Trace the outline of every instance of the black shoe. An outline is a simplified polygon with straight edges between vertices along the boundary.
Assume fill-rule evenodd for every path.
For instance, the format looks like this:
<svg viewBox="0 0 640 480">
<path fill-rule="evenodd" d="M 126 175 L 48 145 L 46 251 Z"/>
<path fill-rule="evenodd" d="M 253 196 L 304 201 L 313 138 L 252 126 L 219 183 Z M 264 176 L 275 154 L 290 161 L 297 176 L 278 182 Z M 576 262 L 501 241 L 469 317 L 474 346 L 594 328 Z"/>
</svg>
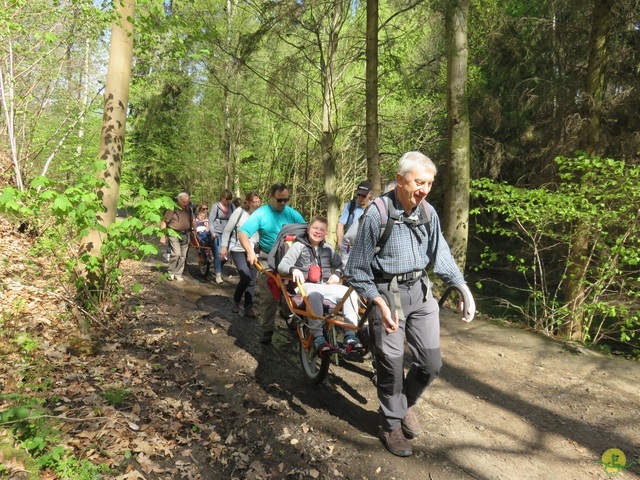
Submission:
<svg viewBox="0 0 640 480">
<path fill-rule="evenodd" d="M 271 344 L 272 340 L 273 331 L 264 331 L 262 335 L 259 340 L 260 343 L 265 344 Z"/>
</svg>

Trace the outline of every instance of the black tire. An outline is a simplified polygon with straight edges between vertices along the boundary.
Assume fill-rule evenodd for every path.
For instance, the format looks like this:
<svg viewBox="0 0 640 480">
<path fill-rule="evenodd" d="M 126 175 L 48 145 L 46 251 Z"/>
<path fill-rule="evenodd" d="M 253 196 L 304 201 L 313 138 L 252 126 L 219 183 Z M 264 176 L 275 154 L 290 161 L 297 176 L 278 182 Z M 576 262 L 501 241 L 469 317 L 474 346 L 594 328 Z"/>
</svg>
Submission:
<svg viewBox="0 0 640 480">
<path fill-rule="evenodd" d="M 209 260 L 202 260 L 201 257 L 199 263 L 198 261 L 199 266 L 199 270 L 204 279 L 208 274 L 209 273 L 211 264 Z"/>
<path fill-rule="evenodd" d="M 330 364 L 331 356 L 327 354 L 322 356 L 317 355 L 315 346 L 312 343 L 310 348 L 307 351 L 301 341 L 299 344 L 299 352 L 302 369 L 306 378 L 314 384 L 320 384 L 327 376 Z M 310 335 L 308 328 L 300 327 L 298 328 L 303 328 L 303 331 Z"/>
</svg>

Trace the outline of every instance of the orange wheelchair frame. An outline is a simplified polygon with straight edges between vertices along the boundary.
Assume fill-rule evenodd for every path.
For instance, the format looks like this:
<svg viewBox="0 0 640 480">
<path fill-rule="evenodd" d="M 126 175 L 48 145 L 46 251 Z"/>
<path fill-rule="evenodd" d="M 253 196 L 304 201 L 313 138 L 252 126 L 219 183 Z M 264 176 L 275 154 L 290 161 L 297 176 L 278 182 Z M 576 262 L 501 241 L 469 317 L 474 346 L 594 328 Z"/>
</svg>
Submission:
<svg viewBox="0 0 640 480">
<path fill-rule="evenodd" d="M 365 330 L 366 315 L 362 315 L 358 325 L 353 325 L 344 321 L 342 310 L 344 304 L 349 298 L 354 289 L 349 286 L 345 294 L 335 306 L 324 304 L 328 311 L 322 316 L 313 313 L 302 284 L 296 284 L 300 293 L 296 294 L 291 293 L 288 289 L 289 284 L 294 280 L 290 277 L 284 277 L 277 273 L 266 269 L 256 261 L 256 268 L 268 277 L 267 281 L 271 282 L 270 289 L 275 298 L 279 292 L 281 303 L 284 298 L 284 303 L 291 316 L 286 320 L 289 327 L 296 330 L 299 340 L 299 355 L 304 375 L 312 382 L 316 384 L 321 383 L 327 376 L 331 360 L 338 365 L 340 357 L 352 353 L 350 349 L 338 341 L 338 330 L 351 330 L 355 333 L 359 332 L 361 341 L 369 335 L 361 333 Z M 333 349 L 329 352 L 322 355 L 318 355 L 314 341 L 314 336 L 309 324 L 309 320 L 319 320 L 323 322 L 322 326 L 326 339 Z M 363 357 L 368 351 L 366 346 L 356 353 Z M 360 313 L 366 311 L 361 308 Z"/>
<path fill-rule="evenodd" d="M 199 241 L 195 232 L 191 231 L 190 234 L 189 247 L 197 250 L 197 258 L 199 270 L 202 276 L 206 277 L 210 270 L 210 268 L 214 261 L 213 254 L 211 247 L 201 245 Z"/>
</svg>

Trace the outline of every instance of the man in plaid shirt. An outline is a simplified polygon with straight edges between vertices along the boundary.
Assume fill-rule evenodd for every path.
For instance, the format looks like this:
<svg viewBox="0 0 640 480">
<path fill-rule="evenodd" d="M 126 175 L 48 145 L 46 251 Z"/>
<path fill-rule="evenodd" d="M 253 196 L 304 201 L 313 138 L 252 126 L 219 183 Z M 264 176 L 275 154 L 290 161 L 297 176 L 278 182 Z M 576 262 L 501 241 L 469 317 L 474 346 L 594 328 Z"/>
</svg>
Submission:
<svg viewBox="0 0 640 480">
<path fill-rule="evenodd" d="M 463 320 L 471 321 L 475 314 L 475 302 L 442 234 L 438 216 L 430 204 L 421 205 L 431 189 L 437 170 L 432 161 L 420 152 L 408 152 L 401 157 L 396 174 L 397 187 L 382 198 L 387 204 L 387 212 L 396 211 L 400 219 L 383 219 L 379 208 L 370 207 L 361 217 L 359 229 L 346 266 L 345 272 L 349 282 L 366 301 L 375 305 L 370 317 L 373 327 L 373 349 L 376 360 L 378 396 L 382 421 L 380 436 L 383 443 L 391 453 L 402 457 L 412 455 L 411 444 L 406 440 L 420 435 L 421 427 L 412 408 L 429 385 L 437 376 L 442 365 L 440 345 L 439 306 L 432 294 L 426 269 L 432 265 L 435 274 L 449 285 L 456 286 L 463 292 L 466 309 Z M 403 364 L 405 336 L 412 352 L 412 363 L 405 377 Z M 394 222 L 391 234 L 383 245 L 377 245 L 386 221 Z"/>
</svg>

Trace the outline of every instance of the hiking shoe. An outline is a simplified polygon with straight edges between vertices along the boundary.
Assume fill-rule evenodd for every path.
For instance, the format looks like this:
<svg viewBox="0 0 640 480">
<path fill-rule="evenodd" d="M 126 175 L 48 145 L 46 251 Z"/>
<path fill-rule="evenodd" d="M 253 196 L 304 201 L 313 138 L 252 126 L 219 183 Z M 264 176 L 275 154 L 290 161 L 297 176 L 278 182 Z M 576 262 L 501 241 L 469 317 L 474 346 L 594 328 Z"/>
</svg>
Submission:
<svg viewBox="0 0 640 480">
<path fill-rule="evenodd" d="M 231 308 L 231 311 L 234 313 L 239 313 L 240 311 L 240 305 L 238 302 L 234 302 Z"/>
<path fill-rule="evenodd" d="M 253 318 L 257 318 L 257 316 L 253 308 L 254 307 L 246 307 L 245 310 L 244 314 L 246 317 Z"/>
<path fill-rule="evenodd" d="M 418 437 L 422 432 L 421 426 L 416 416 L 411 407 L 407 411 L 404 418 L 401 423 L 402 431 L 407 438 L 411 438 Z"/>
<path fill-rule="evenodd" d="M 221 274 L 216 274 L 215 279 L 215 283 L 219 285 L 224 283 L 224 279 L 223 281 Z"/>
<path fill-rule="evenodd" d="M 271 344 L 272 340 L 273 331 L 264 331 L 262 335 L 259 340 L 260 343 L 265 344 Z"/>
<path fill-rule="evenodd" d="M 380 438 L 384 446 L 393 454 L 400 457 L 407 457 L 412 455 L 412 448 L 411 446 L 403 434 L 401 428 L 397 428 L 390 431 L 386 431 L 382 428 L 380 428 Z"/>
</svg>

